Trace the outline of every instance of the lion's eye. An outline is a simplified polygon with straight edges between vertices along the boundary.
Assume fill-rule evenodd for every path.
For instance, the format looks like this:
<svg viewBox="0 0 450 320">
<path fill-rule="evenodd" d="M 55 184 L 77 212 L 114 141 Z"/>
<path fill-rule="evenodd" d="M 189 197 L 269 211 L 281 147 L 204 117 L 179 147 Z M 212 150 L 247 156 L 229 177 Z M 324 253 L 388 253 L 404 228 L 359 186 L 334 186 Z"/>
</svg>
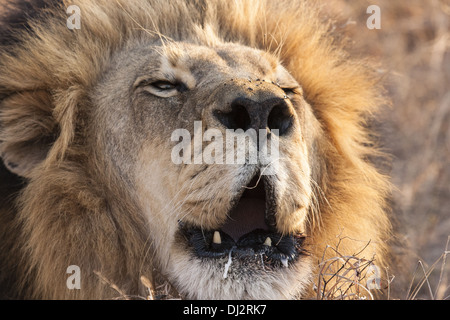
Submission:
<svg viewBox="0 0 450 320">
<path fill-rule="evenodd" d="M 302 91 L 301 87 L 282 87 L 282 89 L 285 93 L 287 97 L 291 97 L 298 94 L 302 95 Z"/>
<path fill-rule="evenodd" d="M 162 91 L 173 90 L 177 88 L 177 85 L 172 83 L 168 81 L 157 81 L 150 84 L 150 85 L 157 89 Z"/>
<path fill-rule="evenodd" d="M 294 87 L 290 88 L 282 88 L 282 90 L 288 95 L 292 95 L 300 93 L 298 92 L 298 88 L 297 87 Z"/>
<path fill-rule="evenodd" d="M 289 95 L 290 94 L 295 94 L 294 89 L 292 88 L 282 88 L 285 93 Z"/>
<path fill-rule="evenodd" d="M 135 89 L 140 89 L 159 97 L 166 98 L 175 96 L 179 93 L 184 92 L 188 90 L 185 84 L 179 81 L 173 82 L 166 80 L 160 80 L 138 79 L 134 84 Z"/>
<path fill-rule="evenodd" d="M 156 89 L 163 91 L 168 91 L 175 90 L 178 92 L 184 92 L 188 90 L 185 84 L 181 82 L 172 83 L 172 82 L 161 80 L 163 81 L 157 81 L 150 84 L 150 85 Z"/>
</svg>

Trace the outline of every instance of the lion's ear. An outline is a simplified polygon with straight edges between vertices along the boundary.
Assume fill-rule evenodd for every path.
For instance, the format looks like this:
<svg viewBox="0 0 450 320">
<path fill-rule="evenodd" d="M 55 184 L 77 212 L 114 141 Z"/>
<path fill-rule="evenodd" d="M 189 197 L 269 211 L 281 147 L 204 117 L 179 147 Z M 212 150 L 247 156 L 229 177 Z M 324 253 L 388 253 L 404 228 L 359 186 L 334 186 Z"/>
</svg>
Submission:
<svg viewBox="0 0 450 320">
<path fill-rule="evenodd" d="M 38 91 L 30 91 L 15 93 L 0 101 L 0 155 L 5 165 L 10 171 L 23 177 L 30 177 L 33 170 L 38 165 L 45 159 L 56 137 L 57 131 L 57 126 L 52 114 L 52 100 L 50 94 L 46 91 L 40 90 Z"/>
</svg>

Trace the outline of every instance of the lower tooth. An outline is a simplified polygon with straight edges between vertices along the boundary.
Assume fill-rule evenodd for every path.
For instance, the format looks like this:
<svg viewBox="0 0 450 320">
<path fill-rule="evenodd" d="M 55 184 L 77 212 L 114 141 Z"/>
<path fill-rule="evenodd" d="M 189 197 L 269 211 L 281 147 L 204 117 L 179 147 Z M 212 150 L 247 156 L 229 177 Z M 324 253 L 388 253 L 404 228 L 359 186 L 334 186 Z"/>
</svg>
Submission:
<svg viewBox="0 0 450 320">
<path fill-rule="evenodd" d="M 267 237 L 264 243 L 264 245 L 269 246 L 269 248 L 272 244 L 271 238 L 269 237 Z"/>
<path fill-rule="evenodd" d="M 213 243 L 216 244 L 221 244 L 221 237 L 219 232 L 217 231 L 215 231 L 213 237 Z"/>
</svg>

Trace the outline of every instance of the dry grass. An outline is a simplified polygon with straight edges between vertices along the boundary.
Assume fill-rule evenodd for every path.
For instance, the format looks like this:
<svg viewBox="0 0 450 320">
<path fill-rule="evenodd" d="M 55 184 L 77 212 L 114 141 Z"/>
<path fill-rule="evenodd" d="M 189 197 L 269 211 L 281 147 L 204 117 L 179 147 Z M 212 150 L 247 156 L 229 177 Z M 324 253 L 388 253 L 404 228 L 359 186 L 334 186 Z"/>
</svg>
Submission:
<svg viewBox="0 0 450 320">
<path fill-rule="evenodd" d="M 134 295 L 129 295 L 126 293 L 113 282 L 102 274 L 101 272 L 95 271 L 95 273 L 103 283 L 107 285 L 117 293 L 117 294 L 114 300 L 179 300 L 180 296 L 175 290 L 173 286 L 165 279 L 160 280 L 159 285 L 156 285 L 154 279 L 150 279 L 145 276 L 140 276 L 140 281 L 146 292 L 146 296 Z"/>
<path fill-rule="evenodd" d="M 432 266 L 426 269 L 422 261 L 419 260 L 406 296 L 406 300 L 414 300 L 421 296 L 420 294 L 423 290 L 428 293 L 428 297 L 422 295 L 423 299 L 427 298 L 433 300 L 446 300 L 450 299 L 450 288 L 449 275 L 446 269 L 447 255 L 450 254 L 450 247 L 449 249 L 450 237 L 449 235 L 445 250 Z M 440 263 L 440 268 L 439 279 L 433 291 L 430 276 L 439 266 Z M 421 275 L 420 281 L 415 281 L 417 275 Z"/>
<path fill-rule="evenodd" d="M 442 286 L 444 280 L 449 278 L 450 265 L 444 263 L 442 268 L 436 268 L 434 261 L 441 261 L 443 245 L 450 234 L 450 1 L 446 0 L 423 1 L 419 0 L 403 1 L 380 0 L 376 1 L 361 0 L 357 1 L 343 0 L 331 0 L 324 5 L 324 11 L 340 14 L 346 22 L 338 24 L 338 28 L 345 29 L 352 41 L 352 50 L 355 54 L 372 57 L 379 62 L 379 72 L 383 75 L 392 103 L 382 114 L 380 123 L 376 124 L 381 134 L 380 143 L 387 152 L 392 155 L 392 162 L 383 169 L 391 176 L 396 189 L 393 196 L 394 215 L 399 218 L 400 240 L 409 244 L 410 250 L 405 253 L 405 270 L 402 276 L 416 281 L 408 294 L 408 280 L 405 286 L 396 290 L 402 293 L 400 298 L 429 299 L 437 297 L 438 285 Z M 381 10 L 381 30 L 369 30 L 366 26 L 366 21 L 369 16 L 366 12 L 367 6 L 377 4 Z M 413 289 L 423 281 L 417 278 L 419 271 L 426 274 L 425 281 L 416 293 Z M 429 291 L 428 286 L 437 289 Z M 416 267 L 417 261 L 421 261 Z M 397 285 L 395 280 L 393 286 Z"/>
<path fill-rule="evenodd" d="M 342 255 L 339 251 L 339 245 L 335 248 L 327 246 L 319 266 L 319 270 L 317 280 L 314 288 L 317 300 L 364 300 L 369 299 L 373 300 L 374 296 L 369 288 L 374 285 L 378 285 L 377 280 L 370 270 L 375 270 L 376 266 L 373 259 L 369 260 L 358 257 L 358 254 L 348 256 Z M 324 258 L 329 249 L 337 256 L 327 259 Z"/>
<path fill-rule="evenodd" d="M 430 267 L 426 267 L 423 262 L 419 260 L 413 273 L 408 287 L 403 297 L 399 296 L 392 297 L 391 292 L 392 284 L 395 283 L 395 275 L 389 274 L 389 269 L 381 270 L 377 267 L 375 258 L 368 260 L 361 257 L 365 249 L 360 252 L 350 256 L 344 256 L 339 251 L 339 243 L 335 249 L 329 246 L 325 249 L 321 262 L 319 264 L 319 272 L 314 287 L 317 300 L 372 300 L 376 298 L 389 300 L 394 299 L 416 300 L 420 299 L 441 300 L 446 300 L 450 299 L 450 279 L 447 270 L 447 257 L 450 253 L 450 237 L 449 235 L 444 252 L 441 255 Z M 335 257 L 325 260 L 326 252 L 331 249 Z M 432 281 L 434 280 L 431 276 L 434 271 L 439 273 L 438 281 Z"/>
</svg>

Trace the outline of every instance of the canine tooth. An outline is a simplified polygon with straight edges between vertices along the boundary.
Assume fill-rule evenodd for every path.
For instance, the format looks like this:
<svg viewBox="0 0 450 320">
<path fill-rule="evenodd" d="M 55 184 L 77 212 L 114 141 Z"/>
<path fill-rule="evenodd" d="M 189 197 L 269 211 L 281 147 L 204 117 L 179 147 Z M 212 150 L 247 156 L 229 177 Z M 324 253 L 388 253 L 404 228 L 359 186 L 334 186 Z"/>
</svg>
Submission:
<svg viewBox="0 0 450 320">
<path fill-rule="evenodd" d="M 213 243 L 216 244 L 221 244 L 221 237 L 219 231 L 215 231 L 213 237 Z"/>
<path fill-rule="evenodd" d="M 272 241 L 270 237 L 267 237 L 264 243 L 264 245 L 271 247 L 270 246 L 272 245 Z"/>
</svg>

